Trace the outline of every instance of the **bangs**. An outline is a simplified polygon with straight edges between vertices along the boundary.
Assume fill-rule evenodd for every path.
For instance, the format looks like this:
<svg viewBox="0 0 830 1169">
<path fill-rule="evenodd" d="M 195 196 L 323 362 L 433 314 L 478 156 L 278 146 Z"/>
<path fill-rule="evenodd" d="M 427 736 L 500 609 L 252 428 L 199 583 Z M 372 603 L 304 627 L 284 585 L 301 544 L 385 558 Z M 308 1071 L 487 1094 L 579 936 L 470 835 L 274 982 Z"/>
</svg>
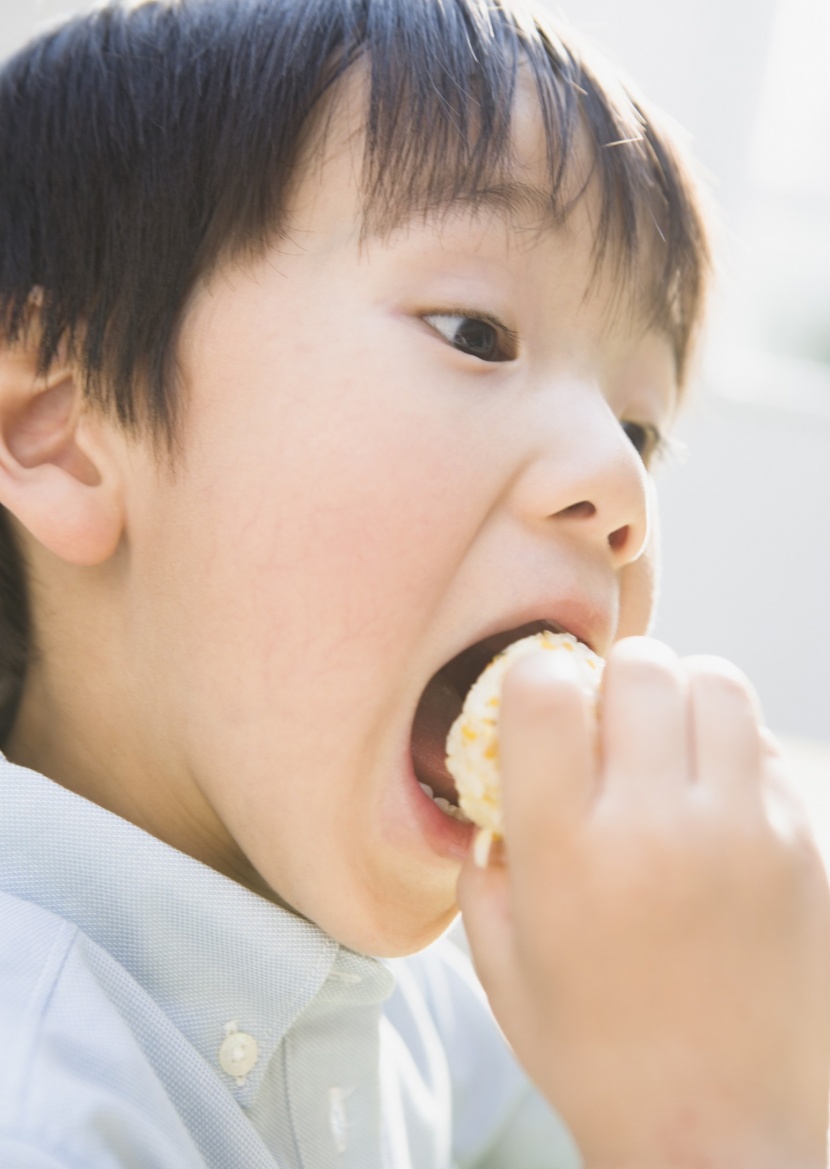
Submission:
<svg viewBox="0 0 830 1169">
<path fill-rule="evenodd" d="M 656 117 L 541 13 L 516 0 L 124 0 L 70 21 L 25 48 L 0 74 L 0 325 L 11 342 L 26 329 L 36 289 L 42 330 L 41 365 L 46 370 L 64 343 L 84 374 L 89 398 L 114 412 L 125 427 L 173 438 L 178 407 L 176 340 L 192 291 L 222 260 L 263 251 L 290 229 L 291 199 L 303 150 L 318 116 L 352 68 L 366 70 L 365 231 L 384 231 L 410 215 L 462 201 L 503 200 L 507 208 L 523 197 L 513 181 L 517 162 L 510 125 L 520 79 L 529 74 L 537 99 L 547 148 L 541 214 L 561 224 L 588 187 L 599 193 L 594 272 L 611 272 L 619 290 L 633 293 L 649 321 L 672 336 L 681 378 L 701 316 L 709 263 L 705 227 L 692 174 Z"/>
<path fill-rule="evenodd" d="M 589 65 L 575 45 L 566 46 L 545 13 L 505 1 L 469 0 L 464 3 L 410 4 L 420 15 L 408 28 L 382 20 L 367 29 L 366 49 L 371 58 L 364 173 L 366 231 L 385 233 L 411 217 L 462 204 L 474 208 L 480 204 L 537 215 L 541 224 L 561 226 L 589 189 L 598 195 L 592 280 L 609 277 L 620 300 L 628 300 L 647 326 L 664 332 L 673 342 L 681 382 L 702 318 L 711 262 L 706 227 L 690 165 L 652 113 L 598 60 Z M 542 191 L 517 180 L 513 117 L 520 76 L 530 74 L 545 140 L 546 186 Z"/>
</svg>

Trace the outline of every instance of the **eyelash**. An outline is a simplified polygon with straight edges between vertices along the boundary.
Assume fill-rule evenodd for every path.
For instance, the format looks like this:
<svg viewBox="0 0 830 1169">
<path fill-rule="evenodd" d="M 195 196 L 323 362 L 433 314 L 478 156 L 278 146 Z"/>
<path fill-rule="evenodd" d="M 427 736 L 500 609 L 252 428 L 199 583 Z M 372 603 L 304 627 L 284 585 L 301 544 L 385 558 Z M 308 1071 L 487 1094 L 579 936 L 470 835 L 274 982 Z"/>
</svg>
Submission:
<svg viewBox="0 0 830 1169">
<path fill-rule="evenodd" d="M 454 308 L 423 314 L 422 318 L 439 336 L 459 352 L 488 363 L 500 363 L 515 360 L 518 355 L 519 337 L 517 333 L 509 328 L 498 318 L 490 313 L 462 308 Z M 461 346 L 449 338 L 432 322 L 438 320 L 454 320 L 485 324 L 494 330 L 500 343 L 500 356 L 485 357 Z"/>
<path fill-rule="evenodd" d="M 621 420 L 621 426 L 646 467 L 650 467 L 662 459 L 669 453 L 671 446 L 670 440 L 658 427 L 652 424 Z"/>
</svg>

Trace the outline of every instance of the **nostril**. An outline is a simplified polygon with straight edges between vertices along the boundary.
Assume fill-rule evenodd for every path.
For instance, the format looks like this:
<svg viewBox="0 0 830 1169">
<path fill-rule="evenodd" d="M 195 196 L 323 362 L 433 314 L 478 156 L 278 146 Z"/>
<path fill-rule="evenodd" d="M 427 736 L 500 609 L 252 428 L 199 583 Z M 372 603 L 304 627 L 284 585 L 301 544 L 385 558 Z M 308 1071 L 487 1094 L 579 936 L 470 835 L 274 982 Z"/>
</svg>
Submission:
<svg viewBox="0 0 830 1169">
<path fill-rule="evenodd" d="M 596 505 L 586 499 L 559 510 L 556 514 L 556 518 L 562 518 L 582 520 L 592 520 L 598 513 Z M 614 530 L 607 537 L 608 545 L 614 554 L 621 554 L 630 542 L 632 529 L 630 524 L 625 524 Z"/>
<path fill-rule="evenodd" d="M 589 519 L 596 515 L 596 508 L 594 504 L 589 501 L 582 501 L 562 509 L 557 515 L 563 517 Z"/>
</svg>

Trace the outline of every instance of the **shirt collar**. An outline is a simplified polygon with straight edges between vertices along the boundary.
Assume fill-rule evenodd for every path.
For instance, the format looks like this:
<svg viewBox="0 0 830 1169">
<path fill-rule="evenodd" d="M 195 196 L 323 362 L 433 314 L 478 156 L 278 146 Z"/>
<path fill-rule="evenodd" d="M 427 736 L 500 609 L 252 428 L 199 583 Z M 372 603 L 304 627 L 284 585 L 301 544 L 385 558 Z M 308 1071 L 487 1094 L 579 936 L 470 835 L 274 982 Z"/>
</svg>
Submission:
<svg viewBox="0 0 830 1169">
<path fill-rule="evenodd" d="M 0 888 L 68 919 L 126 969 L 214 1069 L 220 1067 L 219 1051 L 230 1027 L 254 1038 L 258 1049 L 256 1065 L 239 1081 L 220 1071 L 243 1105 L 254 1098 L 271 1058 L 288 1030 L 330 977 L 336 979 L 344 959 L 362 975 L 354 980 L 356 1002 L 381 1001 L 391 993 L 394 977 L 382 962 L 345 951 L 316 926 L 275 905 L 110 812 L 38 774 L 13 765 L 0 754 Z"/>
</svg>

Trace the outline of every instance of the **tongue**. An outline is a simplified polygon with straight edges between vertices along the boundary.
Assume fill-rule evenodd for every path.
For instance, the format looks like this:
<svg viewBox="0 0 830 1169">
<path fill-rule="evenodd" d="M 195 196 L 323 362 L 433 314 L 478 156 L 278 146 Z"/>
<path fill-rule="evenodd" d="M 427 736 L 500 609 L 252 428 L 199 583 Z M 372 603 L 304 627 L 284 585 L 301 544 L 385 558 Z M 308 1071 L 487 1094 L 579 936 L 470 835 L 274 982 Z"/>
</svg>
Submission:
<svg viewBox="0 0 830 1169">
<path fill-rule="evenodd" d="M 446 769 L 446 740 L 450 727 L 461 710 L 462 699 L 457 690 L 443 673 L 438 673 L 425 691 L 415 715 L 411 741 L 411 750 L 414 767 L 418 780 L 429 785 L 435 794 L 456 803 L 457 797 L 453 781 Z"/>
</svg>

